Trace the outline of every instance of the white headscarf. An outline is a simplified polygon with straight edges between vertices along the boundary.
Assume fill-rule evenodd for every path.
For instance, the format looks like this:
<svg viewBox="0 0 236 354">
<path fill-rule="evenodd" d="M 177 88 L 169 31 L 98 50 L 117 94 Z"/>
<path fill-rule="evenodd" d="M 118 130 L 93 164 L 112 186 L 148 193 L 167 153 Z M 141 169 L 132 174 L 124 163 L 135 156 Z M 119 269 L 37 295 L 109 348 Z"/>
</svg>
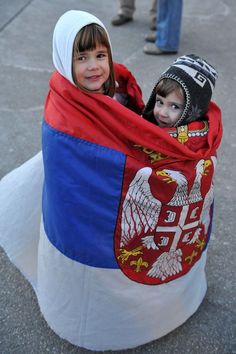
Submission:
<svg viewBox="0 0 236 354">
<path fill-rule="evenodd" d="M 70 10 L 63 14 L 56 23 L 53 35 L 53 62 L 56 69 L 59 73 L 75 85 L 72 75 L 72 55 L 74 40 L 78 32 L 85 26 L 94 23 L 100 25 L 106 32 L 110 43 L 110 39 L 107 30 L 102 22 L 98 18 L 91 14 L 83 11 Z"/>
</svg>

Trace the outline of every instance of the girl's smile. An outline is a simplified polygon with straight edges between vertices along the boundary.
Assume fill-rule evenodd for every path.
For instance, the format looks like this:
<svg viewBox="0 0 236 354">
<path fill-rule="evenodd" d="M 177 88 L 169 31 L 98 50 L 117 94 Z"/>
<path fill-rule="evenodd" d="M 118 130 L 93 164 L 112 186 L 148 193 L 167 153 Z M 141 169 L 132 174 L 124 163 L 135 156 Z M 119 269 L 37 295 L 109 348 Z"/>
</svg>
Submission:
<svg viewBox="0 0 236 354">
<path fill-rule="evenodd" d="M 99 75 L 94 75 L 86 78 L 91 81 L 95 81 L 99 80 L 101 76 Z"/>
<path fill-rule="evenodd" d="M 109 77 L 110 71 L 107 48 L 105 46 L 99 45 L 94 50 L 90 50 L 83 52 L 78 53 L 73 59 L 73 76 L 76 84 L 82 88 L 94 92 L 98 92 L 103 93 L 104 89 L 103 85 L 107 81 Z"/>
</svg>

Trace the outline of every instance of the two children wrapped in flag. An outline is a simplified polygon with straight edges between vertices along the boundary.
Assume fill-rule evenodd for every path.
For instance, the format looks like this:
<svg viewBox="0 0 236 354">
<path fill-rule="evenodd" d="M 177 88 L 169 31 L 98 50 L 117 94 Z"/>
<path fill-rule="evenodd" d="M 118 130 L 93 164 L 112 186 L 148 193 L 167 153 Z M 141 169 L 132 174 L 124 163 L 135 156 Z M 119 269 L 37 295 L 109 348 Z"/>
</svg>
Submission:
<svg viewBox="0 0 236 354">
<path fill-rule="evenodd" d="M 115 64 L 114 75 L 109 36 L 106 29 L 99 19 L 84 11 L 68 11 L 57 21 L 53 37 L 53 60 L 56 70 L 51 77 L 45 107 L 45 115 L 42 130 L 42 147 L 44 171 L 41 230 L 38 245 L 34 248 L 39 260 L 34 270 L 37 278 L 33 281 L 33 276 L 28 277 L 34 286 L 41 310 L 48 324 L 58 335 L 76 345 L 92 350 L 118 350 L 134 347 L 158 338 L 172 331 L 188 319 L 201 304 L 207 288 L 205 273 L 206 253 L 212 225 L 213 191 L 213 177 L 217 160 L 216 151 L 221 142 L 222 131 L 220 110 L 215 103 L 210 101 L 216 76 L 215 69 L 198 57 L 192 55 L 181 57 L 161 76 L 141 116 L 143 105 L 140 88 L 130 72 L 123 65 Z M 178 92 L 165 86 L 169 79 L 178 83 L 181 88 Z"/>
</svg>

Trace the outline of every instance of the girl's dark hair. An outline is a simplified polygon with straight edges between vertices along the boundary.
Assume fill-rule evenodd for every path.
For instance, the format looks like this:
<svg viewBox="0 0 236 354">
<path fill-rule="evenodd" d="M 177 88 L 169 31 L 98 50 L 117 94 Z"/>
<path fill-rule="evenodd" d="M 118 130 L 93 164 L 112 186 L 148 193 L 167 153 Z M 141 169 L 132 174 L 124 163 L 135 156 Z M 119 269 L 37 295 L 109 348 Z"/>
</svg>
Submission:
<svg viewBox="0 0 236 354">
<path fill-rule="evenodd" d="M 180 96 L 182 96 L 185 100 L 185 96 L 183 90 L 177 81 L 168 78 L 164 78 L 157 84 L 156 89 L 156 94 L 160 95 L 160 96 L 164 97 L 168 96 L 172 92 L 177 90 Z"/>
<path fill-rule="evenodd" d="M 108 79 L 104 86 L 105 90 L 105 94 L 110 95 L 108 96 L 113 97 L 115 90 L 115 77 L 112 56 L 111 49 L 109 40 L 106 32 L 104 28 L 97 24 L 93 23 L 88 25 L 87 25 L 80 30 L 77 34 L 74 41 L 72 61 L 75 56 L 80 52 L 96 49 L 97 45 L 101 45 L 106 47 L 108 52 L 108 58 L 110 70 L 110 74 Z M 74 76 L 73 79 L 75 82 Z"/>
</svg>

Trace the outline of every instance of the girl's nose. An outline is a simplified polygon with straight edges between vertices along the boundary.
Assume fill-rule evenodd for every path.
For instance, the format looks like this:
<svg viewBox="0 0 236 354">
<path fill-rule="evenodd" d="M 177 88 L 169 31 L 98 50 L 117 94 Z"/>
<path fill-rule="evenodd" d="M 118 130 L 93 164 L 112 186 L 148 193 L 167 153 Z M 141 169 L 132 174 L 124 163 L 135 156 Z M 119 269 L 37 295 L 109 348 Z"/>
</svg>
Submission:
<svg viewBox="0 0 236 354">
<path fill-rule="evenodd" d="M 88 63 L 88 68 L 89 70 L 93 70 L 97 68 L 98 67 L 97 62 L 98 61 L 94 58 L 91 58 Z"/>
</svg>

